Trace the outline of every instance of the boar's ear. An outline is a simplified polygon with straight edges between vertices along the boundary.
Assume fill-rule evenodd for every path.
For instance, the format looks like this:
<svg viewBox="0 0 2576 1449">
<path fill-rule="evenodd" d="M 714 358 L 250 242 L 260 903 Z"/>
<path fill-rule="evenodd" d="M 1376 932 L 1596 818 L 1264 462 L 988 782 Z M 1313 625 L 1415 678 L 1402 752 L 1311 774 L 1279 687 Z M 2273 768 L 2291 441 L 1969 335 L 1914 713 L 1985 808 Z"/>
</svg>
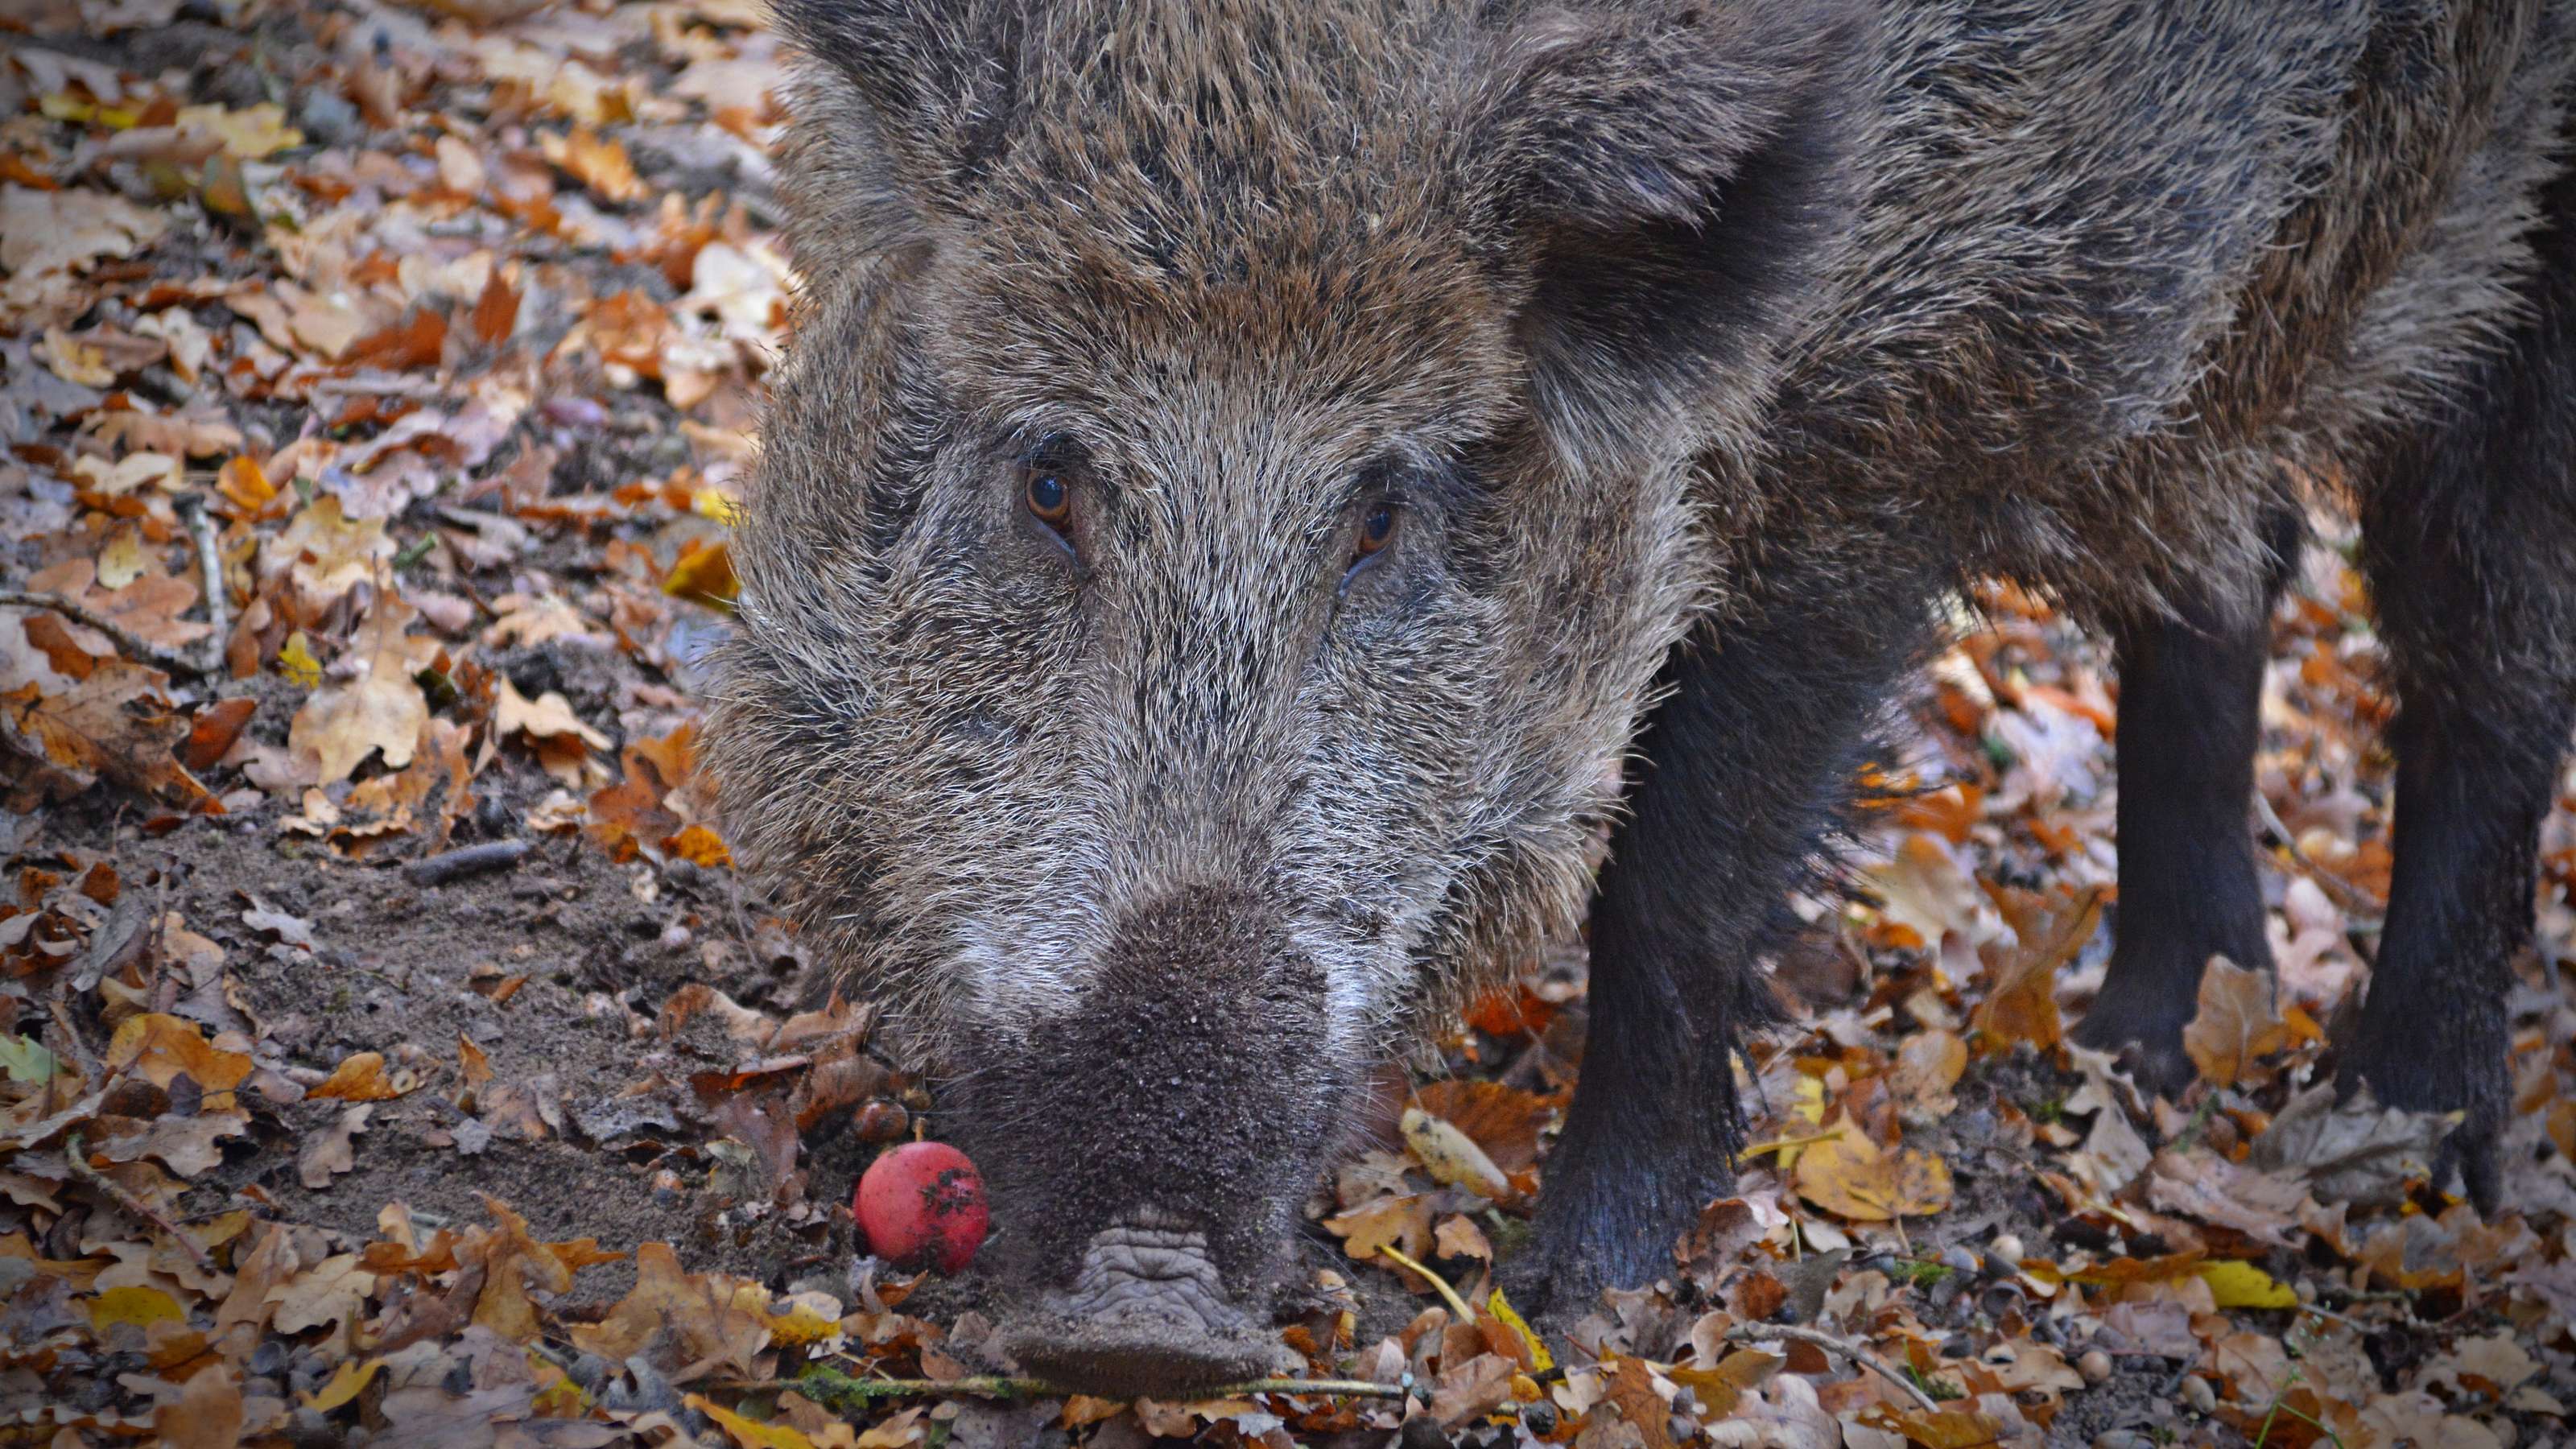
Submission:
<svg viewBox="0 0 2576 1449">
<path fill-rule="evenodd" d="M 944 191 L 971 180 L 999 146 L 1026 7 L 1011 0 L 771 0 L 779 30 L 809 60 L 798 80 L 790 175 L 798 231 L 832 255 L 917 241 L 924 234 L 923 215 Z"/>
<path fill-rule="evenodd" d="M 1531 291 L 1519 326 L 1542 416 L 1557 444 L 1575 461 L 1612 453 L 1704 413 L 1726 368 L 1750 369 L 1758 387 L 1771 353 L 1844 236 L 1850 211 L 1847 153 L 1853 78 L 1869 29 L 1849 0 L 1651 0 L 1644 5 L 1531 13 L 1507 30 L 1481 88 L 1481 114 L 1467 129 L 1510 254 L 1528 267 Z"/>
</svg>

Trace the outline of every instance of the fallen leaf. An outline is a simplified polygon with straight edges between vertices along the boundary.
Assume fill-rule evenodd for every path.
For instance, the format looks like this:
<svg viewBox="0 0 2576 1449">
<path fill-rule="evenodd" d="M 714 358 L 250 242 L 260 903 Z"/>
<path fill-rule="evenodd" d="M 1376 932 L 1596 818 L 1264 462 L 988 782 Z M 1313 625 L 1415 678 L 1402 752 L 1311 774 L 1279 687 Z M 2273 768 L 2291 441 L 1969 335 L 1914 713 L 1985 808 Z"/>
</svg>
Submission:
<svg viewBox="0 0 2576 1449">
<path fill-rule="evenodd" d="M 1879 1221 L 1937 1213 L 1948 1206 L 1953 1192 L 1950 1166 L 1937 1155 L 1908 1146 L 1889 1152 L 1855 1127 L 1808 1146 L 1800 1155 L 1792 1174 L 1799 1195 L 1823 1210 L 1852 1221 Z"/>
<path fill-rule="evenodd" d="M 2276 1006 L 2272 982 L 2267 972 L 2240 967 L 2222 956 L 2212 956 L 2199 984 L 2197 1015 L 2184 1029 L 2183 1045 L 2203 1080 L 2215 1086 L 2233 1086 L 2252 1071 L 2257 1059 L 2280 1048 L 2286 1042 L 2286 1030 Z"/>
<path fill-rule="evenodd" d="M 1401 1115 L 1398 1128 L 1409 1150 L 1434 1181 L 1446 1186 L 1462 1187 L 1492 1201 L 1507 1201 L 1516 1196 L 1510 1181 L 1474 1141 L 1455 1126 L 1416 1108 L 1408 1108 Z"/>
<path fill-rule="evenodd" d="M 410 763 L 428 716 L 427 700 L 412 676 L 435 658 L 440 647 L 434 638 L 410 636 L 405 632 L 418 613 L 395 593 L 380 593 L 351 646 L 348 679 L 319 688 L 297 711 L 290 725 L 289 749 L 316 769 L 321 784 L 346 779 L 370 754 L 379 753 L 386 768 L 398 769 Z"/>
<path fill-rule="evenodd" d="M 328 1129 L 308 1134 L 297 1156 L 298 1179 L 308 1190 L 319 1191 L 329 1188 L 333 1177 L 354 1170 L 354 1136 L 364 1129 L 373 1106 L 362 1104 L 345 1109 Z"/>
<path fill-rule="evenodd" d="M 664 1333 L 678 1357 L 674 1365 L 711 1361 L 748 1375 L 751 1358 L 771 1336 L 766 1321 L 767 1293 L 757 1285 L 717 1274 L 692 1275 L 683 1271 L 668 1243 L 643 1243 L 636 1248 L 637 1284 L 597 1325 L 573 1325 L 569 1331 L 576 1346 L 617 1360 L 637 1352 Z"/>
<path fill-rule="evenodd" d="M 177 805 L 193 805 L 209 799 L 209 792 L 177 759 L 173 750 L 188 733 L 188 722 L 172 712 L 161 673 L 120 659 L 108 659 L 63 694 L 45 696 L 32 684 L 0 696 L 0 724 L 32 745 L 32 753 L 83 778 L 103 775 L 140 793 Z"/>
<path fill-rule="evenodd" d="M 361 1051 L 343 1059 L 323 1082 L 307 1090 L 307 1099 L 341 1100 L 356 1103 L 374 1102 L 400 1097 L 408 1088 L 398 1085 L 385 1071 L 383 1054 L 373 1051 Z"/>
<path fill-rule="evenodd" d="M 2316 1198 L 2358 1206 L 2389 1206 L 2404 1200 L 2409 1182 L 2427 1179 L 2457 1115 L 2379 1107 L 2366 1085 L 2349 1098 L 2340 1098 L 2334 1083 L 2320 1083 L 2292 1099 L 2253 1142 L 2248 1163 L 2261 1171 L 2303 1175 Z"/>
<path fill-rule="evenodd" d="M 168 224 L 162 213 L 137 206 L 119 196 L 84 188 L 37 192 L 13 184 L 0 187 L 0 270 L 27 277 L 61 268 L 79 268 L 101 257 L 127 257 L 162 234 Z"/>
<path fill-rule="evenodd" d="M 682 1399 L 686 1405 L 706 1415 L 716 1423 L 740 1449 L 815 1449 L 812 1439 L 787 1424 L 755 1422 L 714 1403 L 700 1395 L 690 1394 Z"/>
</svg>

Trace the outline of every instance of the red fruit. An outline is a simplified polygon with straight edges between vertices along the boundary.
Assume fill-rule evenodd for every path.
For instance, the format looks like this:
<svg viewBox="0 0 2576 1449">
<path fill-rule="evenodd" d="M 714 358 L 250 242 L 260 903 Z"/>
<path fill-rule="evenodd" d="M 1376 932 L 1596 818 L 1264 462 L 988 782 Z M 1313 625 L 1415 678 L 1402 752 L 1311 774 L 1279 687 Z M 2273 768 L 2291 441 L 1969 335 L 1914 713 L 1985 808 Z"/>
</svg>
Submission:
<svg viewBox="0 0 2576 1449">
<path fill-rule="evenodd" d="M 953 1274 L 968 1265 L 987 1234 L 989 1219 L 983 1185 L 970 1159 L 956 1148 L 940 1142 L 912 1142 L 884 1152 L 866 1169 L 855 1192 L 854 1212 L 871 1252 L 906 1270 L 934 1264 L 942 1274 Z"/>
</svg>

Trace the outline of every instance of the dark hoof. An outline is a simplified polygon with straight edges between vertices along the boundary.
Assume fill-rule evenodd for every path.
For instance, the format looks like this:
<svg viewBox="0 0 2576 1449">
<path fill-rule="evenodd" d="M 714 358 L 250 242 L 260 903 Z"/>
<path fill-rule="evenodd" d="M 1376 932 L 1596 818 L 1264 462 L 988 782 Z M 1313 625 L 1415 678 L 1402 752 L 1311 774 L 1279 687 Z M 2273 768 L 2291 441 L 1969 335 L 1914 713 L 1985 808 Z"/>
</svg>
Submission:
<svg viewBox="0 0 2576 1449">
<path fill-rule="evenodd" d="M 2349 1097 L 2366 1083 L 2380 1105 L 2416 1112 L 2465 1113 L 2462 1122 L 2445 1137 L 2431 1172 L 2435 1188 L 2447 1187 L 2455 1171 L 2462 1190 L 2483 1217 L 2494 1218 L 2501 1203 L 2500 1139 L 2510 1087 L 2501 1050 L 2493 1054 L 2466 1054 L 2477 1060 L 2420 1051 L 2398 1052 L 2362 1046 L 2346 1056 L 2335 1077 L 2339 1095 Z"/>
<path fill-rule="evenodd" d="M 2113 1055 L 2144 1092 L 2177 1101 L 2198 1076 L 2197 1068 L 2181 1045 L 2183 1023 L 2160 1018 L 2156 1015 L 2126 1009 L 2105 990 L 2069 1037 L 2076 1045 Z"/>
<path fill-rule="evenodd" d="M 1608 1285 L 1597 1264 L 1586 1264 L 1577 1256 L 1573 1261 L 1533 1243 L 1518 1256 L 1498 1266 L 1495 1281 L 1509 1303 L 1542 1337 L 1561 1343 L 1574 1323 L 1599 1305 L 1602 1292 Z"/>
</svg>

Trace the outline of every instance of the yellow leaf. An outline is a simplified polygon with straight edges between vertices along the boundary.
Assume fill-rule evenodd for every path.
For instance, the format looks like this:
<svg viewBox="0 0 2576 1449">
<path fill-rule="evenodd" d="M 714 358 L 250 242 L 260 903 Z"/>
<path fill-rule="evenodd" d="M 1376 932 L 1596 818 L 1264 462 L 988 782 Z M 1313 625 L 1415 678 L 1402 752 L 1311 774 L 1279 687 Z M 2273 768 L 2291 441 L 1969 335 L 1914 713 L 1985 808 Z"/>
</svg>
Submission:
<svg viewBox="0 0 2576 1449">
<path fill-rule="evenodd" d="M 143 1329 L 156 1321 L 186 1322 L 186 1312 L 177 1301 L 164 1292 L 146 1286 L 122 1286 L 105 1290 L 89 1305 L 93 1331 L 102 1334 L 113 1324 L 126 1323 Z"/>
<path fill-rule="evenodd" d="M 2299 1302 L 2296 1292 L 2289 1286 L 2278 1282 L 2253 1264 L 2235 1260 L 2216 1260 L 2200 1263 L 2197 1273 L 2210 1287 L 2217 1308 L 2274 1309 L 2296 1308 Z"/>
<path fill-rule="evenodd" d="M 239 160 L 261 160 L 276 152 L 302 144 L 303 136 L 296 128 L 285 125 L 285 109 L 277 103 L 261 103 L 238 111 L 211 104 L 180 107 L 176 119 L 180 129 L 210 135 L 219 140 L 225 153 Z"/>
<path fill-rule="evenodd" d="M 316 1410 L 327 1413 L 348 1403 L 361 1393 L 383 1366 L 381 1359 L 356 1360 L 352 1359 L 343 1362 L 331 1378 L 316 1391 L 302 1396 L 304 1404 Z"/>
<path fill-rule="evenodd" d="M 701 1395 L 691 1394 L 683 1398 L 686 1405 L 703 1413 L 720 1425 L 740 1449 L 816 1449 L 809 1437 L 789 1425 L 753 1421 L 713 1403 Z"/>
<path fill-rule="evenodd" d="M 1851 1221 L 1878 1221 L 1937 1213 L 1948 1205 L 1952 1195 L 1951 1172 L 1940 1157 L 1914 1148 L 1882 1149 L 1864 1133 L 1856 1130 L 1808 1146 L 1799 1156 L 1792 1176 L 1799 1195 L 1822 1209 Z"/>
<path fill-rule="evenodd" d="M 1490 1293 L 1487 1306 L 1491 1313 L 1520 1337 L 1530 1351 L 1533 1372 L 1546 1372 L 1554 1367 L 1553 1360 L 1541 1338 L 1511 1306 L 1500 1287 Z"/>
<path fill-rule="evenodd" d="M 729 607 L 737 595 L 738 587 L 726 543 L 718 542 L 685 551 L 673 568 L 663 584 L 664 594 L 716 607 Z"/>
<path fill-rule="evenodd" d="M 1507 1201 L 1515 1195 L 1508 1178 L 1476 1142 L 1451 1123 L 1410 1106 L 1402 1113 L 1398 1127 L 1408 1148 L 1434 1180 L 1445 1186 L 1463 1187 L 1492 1201 Z"/>
<path fill-rule="evenodd" d="M 787 1313 L 764 1315 L 773 1343 L 786 1347 L 798 1347 L 823 1340 L 839 1332 L 839 1322 L 821 1316 L 809 1308 L 798 1306 Z"/>
<path fill-rule="evenodd" d="M 321 677 L 321 664 L 311 651 L 307 636 L 299 630 L 289 636 L 278 657 L 278 669 L 287 680 L 301 688 L 310 689 L 318 685 Z"/>
</svg>

